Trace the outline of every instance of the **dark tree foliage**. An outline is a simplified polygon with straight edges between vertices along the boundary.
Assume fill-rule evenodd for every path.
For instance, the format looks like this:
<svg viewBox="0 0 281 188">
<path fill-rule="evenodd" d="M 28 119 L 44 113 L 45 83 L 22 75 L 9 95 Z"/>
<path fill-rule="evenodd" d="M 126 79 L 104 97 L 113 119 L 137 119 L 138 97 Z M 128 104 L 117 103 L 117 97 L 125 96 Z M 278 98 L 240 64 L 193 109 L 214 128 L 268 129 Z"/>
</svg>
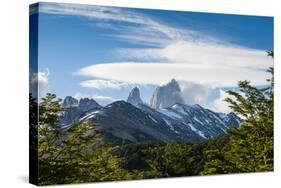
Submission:
<svg viewBox="0 0 281 188">
<path fill-rule="evenodd" d="M 32 95 L 33 94 L 29 93 L 29 171 L 30 177 L 29 179 L 31 183 L 38 184 L 38 104 L 36 100 L 36 98 L 32 97 Z"/>
<path fill-rule="evenodd" d="M 271 78 L 267 80 L 269 84 L 266 87 L 258 88 L 251 86 L 249 81 L 240 81 L 238 85 L 241 92 L 227 91 L 233 98 L 227 98 L 226 100 L 235 113 L 242 117 L 244 121 L 240 127 L 232 130 L 228 133 L 228 140 L 223 147 L 206 151 L 206 155 L 208 159 L 205 165 L 204 170 L 201 174 L 233 173 L 246 172 L 250 172 L 273 171 L 273 141 L 274 99 L 274 74 L 273 67 L 270 67 L 268 71 L 271 75 Z M 271 51 L 267 54 L 273 58 L 273 52 Z"/>
<path fill-rule="evenodd" d="M 127 179 L 131 179 L 134 173 L 129 173 L 124 169 L 120 168 L 122 158 L 113 157 L 112 153 L 113 147 L 103 146 L 101 142 L 101 136 L 93 124 L 87 123 L 81 123 L 74 126 L 66 132 L 61 132 L 59 129 L 59 123 L 61 115 L 63 112 L 59 101 L 54 94 L 47 94 L 47 97 L 43 98 L 39 108 L 40 112 L 39 116 L 39 145 L 38 149 L 39 163 L 39 185 L 55 184 L 78 183 L 97 181 L 103 181 Z"/>
</svg>

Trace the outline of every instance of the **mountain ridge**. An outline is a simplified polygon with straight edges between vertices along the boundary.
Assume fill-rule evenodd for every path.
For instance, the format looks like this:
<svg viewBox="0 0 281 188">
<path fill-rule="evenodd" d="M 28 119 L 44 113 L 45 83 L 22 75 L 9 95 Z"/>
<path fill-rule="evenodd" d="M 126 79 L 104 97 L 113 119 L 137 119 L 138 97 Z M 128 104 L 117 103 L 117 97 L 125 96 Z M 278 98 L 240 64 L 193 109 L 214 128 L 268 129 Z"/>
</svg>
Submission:
<svg viewBox="0 0 281 188">
<path fill-rule="evenodd" d="M 189 142 L 194 142 L 209 139 L 219 135 L 224 134 L 232 127 L 238 127 L 242 120 L 233 112 L 227 114 L 215 112 L 209 109 L 203 107 L 198 104 L 190 105 L 184 104 L 182 99 L 175 97 L 180 92 L 180 88 L 176 80 L 172 79 L 170 82 L 162 86 L 157 87 L 152 97 L 153 100 L 156 99 L 155 105 L 148 105 L 143 102 L 140 96 L 139 88 L 135 87 L 130 92 L 126 101 L 122 100 L 116 101 L 103 107 L 93 99 L 85 98 L 78 100 L 70 96 L 66 97 L 62 104 L 67 109 L 63 116 L 61 123 L 62 128 L 66 130 L 74 125 L 75 122 L 84 122 L 89 121 L 98 126 L 108 140 L 114 140 L 120 142 L 132 142 L 155 141 L 168 142 L 172 141 Z M 165 101 L 165 99 L 173 96 L 169 102 Z"/>
<path fill-rule="evenodd" d="M 94 108 L 86 112 L 74 119 L 78 122 L 84 122 L 89 121 L 97 125 L 103 133 L 112 139 L 122 142 L 130 142 L 157 141 L 167 142 L 171 141 L 192 142 L 208 139 L 225 133 L 232 126 L 237 127 L 239 126 L 240 118 L 235 115 L 235 117 L 231 113 L 231 118 L 236 118 L 235 121 L 226 121 L 227 118 L 230 119 L 229 115 L 225 113 L 225 118 L 222 118 L 219 114 L 208 109 L 206 109 L 198 105 L 193 105 L 175 104 L 167 108 L 162 108 L 157 110 L 145 104 L 132 105 L 132 104 L 122 100 L 123 101 L 116 101 L 104 107 L 98 108 Z"/>
</svg>

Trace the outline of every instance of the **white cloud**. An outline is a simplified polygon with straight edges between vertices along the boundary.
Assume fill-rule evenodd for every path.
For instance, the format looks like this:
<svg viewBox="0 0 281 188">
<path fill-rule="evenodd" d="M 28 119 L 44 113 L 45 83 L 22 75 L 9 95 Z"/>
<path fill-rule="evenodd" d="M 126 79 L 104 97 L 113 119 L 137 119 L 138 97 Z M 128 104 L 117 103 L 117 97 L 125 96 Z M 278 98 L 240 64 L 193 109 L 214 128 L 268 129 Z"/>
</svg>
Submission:
<svg viewBox="0 0 281 188">
<path fill-rule="evenodd" d="M 79 84 L 83 87 L 91 88 L 100 90 L 105 89 L 109 89 L 120 90 L 122 88 L 129 87 L 129 84 L 127 83 L 122 82 L 113 80 L 85 80 L 87 81 L 83 81 Z"/>
<path fill-rule="evenodd" d="M 181 90 L 181 95 L 184 100 L 185 103 L 191 105 L 195 104 L 199 104 L 206 107 L 208 104 L 207 97 L 210 95 L 214 88 L 212 86 L 189 82 L 183 81 L 179 81 L 179 83 Z"/>
<path fill-rule="evenodd" d="M 213 43 L 211 42 L 200 42 L 180 41 L 167 46 L 161 50 L 161 54 L 163 54 L 163 58 L 165 58 L 173 62 L 179 63 L 196 64 L 210 64 L 213 66 L 235 67 L 239 67 L 246 68 L 244 67 L 255 68 L 267 68 L 269 63 L 271 62 L 271 59 L 267 57 L 265 51 L 261 50 L 252 49 L 234 45 Z"/>
<path fill-rule="evenodd" d="M 88 97 L 86 98 L 91 98 L 93 99 L 100 104 L 100 105 L 105 106 L 115 101 L 120 100 L 121 99 L 117 99 L 109 96 L 104 96 L 96 94 L 85 94 L 78 92 L 76 94 L 75 92 L 74 98 L 79 99 L 84 98 Z"/>
<path fill-rule="evenodd" d="M 32 93 L 33 97 L 37 98 L 38 96 L 39 100 L 45 96 L 48 91 L 48 87 L 49 83 L 48 79 L 49 75 L 49 71 L 47 70 L 31 74 L 30 79 L 30 92 Z"/>
<path fill-rule="evenodd" d="M 116 80 L 121 82 L 139 84 L 146 84 L 159 85 L 165 83 L 169 81 L 173 78 L 180 80 L 204 84 L 210 84 L 216 86 L 237 86 L 237 82 L 240 80 L 251 80 L 252 84 L 257 85 L 265 84 L 266 83 L 265 79 L 270 75 L 264 71 L 253 69 L 241 68 L 237 67 L 217 66 L 212 66 L 212 64 L 190 64 L 158 63 L 145 63 L 123 62 L 117 63 L 97 64 L 82 68 L 78 70 L 77 74 L 85 76 L 91 76 L 103 79 Z"/>
<path fill-rule="evenodd" d="M 143 61 L 151 59 L 156 60 L 169 62 L 173 63 L 188 64 L 192 64 L 205 66 L 233 68 L 267 69 L 272 63 L 272 59 L 267 57 L 266 52 L 262 50 L 253 49 L 235 45 L 217 43 L 213 42 L 188 41 L 182 40 L 170 44 L 161 48 L 152 48 L 130 49 L 120 49 L 116 51 L 118 55 L 126 57 L 127 59 L 131 59 L 139 61 Z"/>
<path fill-rule="evenodd" d="M 232 110 L 229 106 L 229 103 L 223 100 L 227 99 L 225 98 L 230 98 L 234 100 L 236 99 L 234 97 L 230 95 L 226 92 L 222 90 L 218 91 L 220 92 L 219 97 L 210 104 L 210 109 L 211 107 L 214 111 L 219 112 L 227 113 L 232 112 Z"/>
</svg>

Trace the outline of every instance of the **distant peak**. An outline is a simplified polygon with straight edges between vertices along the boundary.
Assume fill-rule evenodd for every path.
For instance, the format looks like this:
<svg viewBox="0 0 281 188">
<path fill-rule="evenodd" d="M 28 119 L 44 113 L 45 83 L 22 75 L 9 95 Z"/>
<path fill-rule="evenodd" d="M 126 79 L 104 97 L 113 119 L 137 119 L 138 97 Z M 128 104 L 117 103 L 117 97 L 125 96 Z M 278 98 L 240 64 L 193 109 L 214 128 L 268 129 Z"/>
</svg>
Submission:
<svg viewBox="0 0 281 188">
<path fill-rule="evenodd" d="M 138 87 L 137 86 L 133 88 L 129 94 L 128 99 L 127 97 L 127 102 L 132 103 L 130 104 L 137 105 L 143 103 L 143 102 L 140 96 L 140 92 Z"/>
<path fill-rule="evenodd" d="M 105 108 L 109 108 L 113 107 L 127 104 L 128 103 L 123 100 L 118 100 L 116 101 L 112 102 L 114 103 L 109 104 L 106 106 L 105 107 Z"/>
<path fill-rule="evenodd" d="M 81 98 L 79 102 L 80 107 L 82 104 L 82 106 L 85 105 L 97 104 L 97 103 L 94 99 L 90 98 L 86 98 L 88 97 L 84 98 Z"/>
<path fill-rule="evenodd" d="M 134 91 L 138 91 L 139 93 L 139 89 L 136 85 L 132 90 L 131 92 Z"/>
<path fill-rule="evenodd" d="M 81 98 L 79 101 L 79 107 L 82 108 L 88 109 L 89 107 L 89 109 L 94 108 L 100 107 L 100 106 L 94 99 L 88 98 Z"/>
<path fill-rule="evenodd" d="M 71 96 L 66 96 L 64 100 L 63 101 L 62 106 L 65 107 L 71 107 L 79 105 L 78 104 L 78 100 Z"/>
<path fill-rule="evenodd" d="M 202 108 L 203 107 L 198 104 L 194 104 L 193 106 L 198 108 Z"/>
<path fill-rule="evenodd" d="M 176 79 L 172 78 L 170 82 L 172 83 L 176 82 L 177 83 Z"/>
<path fill-rule="evenodd" d="M 181 90 L 179 85 L 177 81 L 173 78 L 172 77 L 171 81 L 164 85 L 160 86 L 157 87 L 152 96 L 151 101 L 151 107 L 156 109 L 160 108 L 164 108 L 169 107 L 176 103 L 180 103 L 183 104 L 184 102 L 182 97 L 181 96 Z"/>
<path fill-rule="evenodd" d="M 167 86 L 175 88 L 175 89 L 180 91 L 181 90 L 178 82 L 176 79 L 173 78 L 169 81 L 171 82 L 169 82 L 164 86 Z"/>
</svg>

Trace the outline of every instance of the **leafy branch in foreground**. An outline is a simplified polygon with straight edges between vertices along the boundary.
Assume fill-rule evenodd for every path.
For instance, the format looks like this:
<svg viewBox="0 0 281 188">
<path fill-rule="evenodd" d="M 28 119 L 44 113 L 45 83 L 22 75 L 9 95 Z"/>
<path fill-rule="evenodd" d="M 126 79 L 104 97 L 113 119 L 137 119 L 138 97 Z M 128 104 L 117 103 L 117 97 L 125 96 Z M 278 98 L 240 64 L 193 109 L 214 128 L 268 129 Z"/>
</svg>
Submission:
<svg viewBox="0 0 281 188">
<path fill-rule="evenodd" d="M 269 84 L 265 87 L 259 88 L 250 85 L 250 81 L 240 81 L 238 84 L 240 92 L 228 91 L 228 94 L 233 97 L 225 99 L 236 114 L 243 118 L 243 122 L 239 128 L 233 129 L 229 132 L 229 140 L 221 150 L 222 151 L 214 150 L 207 150 L 208 161 L 206 162 L 205 169 L 201 174 L 233 173 L 237 172 L 248 172 L 271 171 L 273 170 L 273 138 L 274 94 L 274 71 L 273 67 L 270 67 L 267 72 L 271 73 L 271 78 L 267 80 Z M 268 55 L 273 58 L 273 52 L 268 52 Z"/>
<path fill-rule="evenodd" d="M 64 110 L 61 106 L 60 102 L 54 94 L 47 94 L 40 104 L 39 125 L 38 155 L 39 159 L 39 181 L 40 185 L 75 183 L 116 180 L 132 179 L 143 176 L 134 171 L 130 172 L 120 167 L 123 159 L 114 155 L 113 154 L 114 147 L 107 146 L 103 144 L 101 135 L 94 124 L 89 122 L 77 123 L 70 129 L 62 132 L 59 125 L 62 114 Z"/>
</svg>

